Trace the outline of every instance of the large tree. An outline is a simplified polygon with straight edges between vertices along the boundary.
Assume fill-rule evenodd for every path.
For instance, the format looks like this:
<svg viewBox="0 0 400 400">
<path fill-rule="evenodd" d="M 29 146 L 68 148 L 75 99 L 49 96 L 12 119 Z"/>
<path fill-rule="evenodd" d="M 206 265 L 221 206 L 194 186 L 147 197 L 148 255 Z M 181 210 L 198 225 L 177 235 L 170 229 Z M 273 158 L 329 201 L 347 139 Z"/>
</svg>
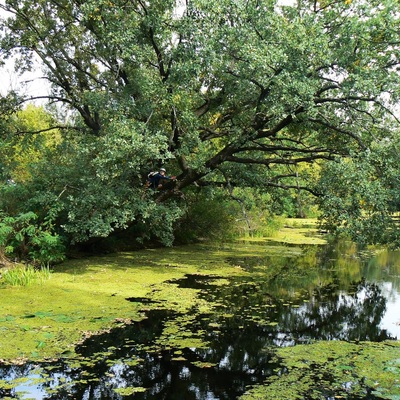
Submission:
<svg viewBox="0 0 400 400">
<path fill-rule="evenodd" d="M 169 0 L 6 0 L 0 7 L 8 12 L 2 22 L 1 58 L 15 57 L 20 71 L 31 70 L 36 59 L 43 67 L 43 75 L 53 88 L 46 99 L 60 106 L 57 111 L 66 117 L 58 120 L 57 128 L 65 132 L 64 148 L 56 179 L 46 179 L 46 189 L 54 193 L 53 202 L 63 200 L 64 228 L 81 241 L 93 236 L 105 236 L 117 227 L 125 227 L 135 221 L 148 221 L 159 234 L 180 215 L 180 205 L 172 200 L 185 188 L 219 183 L 268 187 L 294 187 L 300 189 L 296 165 L 333 159 L 367 151 L 381 138 L 389 140 L 396 131 L 395 105 L 399 97 L 399 3 L 391 0 L 294 1 L 289 5 L 280 5 L 276 0 L 186 0 L 185 4 Z M 147 171 L 162 164 L 179 179 L 153 196 L 143 196 L 142 183 Z M 13 96 L 14 102 L 4 101 L 1 109 L 6 113 L 9 106 L 33 100 Z"/>
</svg>

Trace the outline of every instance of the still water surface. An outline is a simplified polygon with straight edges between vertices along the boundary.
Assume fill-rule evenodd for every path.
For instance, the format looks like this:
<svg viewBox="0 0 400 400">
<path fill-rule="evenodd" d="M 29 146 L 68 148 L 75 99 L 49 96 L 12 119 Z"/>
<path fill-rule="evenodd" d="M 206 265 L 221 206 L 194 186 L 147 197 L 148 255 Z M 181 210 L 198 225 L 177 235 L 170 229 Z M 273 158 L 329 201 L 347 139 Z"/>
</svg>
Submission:
<svg viewBox="0 0 400 400">
<path fill-rule="evenodd" d="M 169 284 L 201 289 L 201 296 L 214 305 L 212 314 L 202 314 L 197 310 L 186 316 L 179 315 L 174 310 L 158 309 L 148 311 L 146 320 L 88 339 L 76 349 L 81 358 L 75 365 L 69 360 L 53 363 L 24 365 L 0 368 L 0 379 L 12 382 L 19 378 L 28 378 L 11 390 L 0 390 L 0 396 L 23 399 L 157 399 L 208 399 L 236 399 L 253 385 L 262 383 L 265 378 L 276 373 L 278 366 L 272 356 L 274 348 L 319 340 L 379 341 L 400 339 L 400 253 L 384 251 L 374 254 L 359 253 L 353 244 L 341 243 L 318 247 L 304 247 L 301 256 L 270 256 L 266 247 L 265 254 L 236 258 L 233 252 L 228 261 L 250 273 L 245 277 L 232 277 L 226 285 L 217 285 L 218 277 L 191 275 Z M 173 348 L 163 336 L 164 328 L 173 322 L 179 329 L 176 336 L 198 338 L 207 346 Z M 144 299 L 129 298 L 124 301 L 141 302 L 151 309 Z M 123 388 L 132 388 L 123 395 Z"/>
</svg>

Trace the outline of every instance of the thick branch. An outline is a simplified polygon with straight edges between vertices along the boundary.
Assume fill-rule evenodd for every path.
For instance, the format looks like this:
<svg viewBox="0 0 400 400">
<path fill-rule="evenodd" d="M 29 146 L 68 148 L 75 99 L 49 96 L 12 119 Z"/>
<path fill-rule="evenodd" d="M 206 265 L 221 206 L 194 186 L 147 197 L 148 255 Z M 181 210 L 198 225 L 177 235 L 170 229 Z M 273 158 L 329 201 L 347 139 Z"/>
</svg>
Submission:
<svg viewBox="0 0 400 400">
<path fill-rule="evenodd" d="M 280 151 L 284 152 L 293 153 L 310 153 L 314 154 L 315 153 L 328 152 L 327 148 L 299 148 L 286 146 L 280 145 L 282 146 L 274 145 L 267 145 L 259 144 L 259 146 L 248 146 L 238 149 L 235 153 L 250 151 L 250 152 L 255 151 L 268 152 L 268 153 Z M 330 153 L 333 150 L 329 150 Z"/>
</svg>

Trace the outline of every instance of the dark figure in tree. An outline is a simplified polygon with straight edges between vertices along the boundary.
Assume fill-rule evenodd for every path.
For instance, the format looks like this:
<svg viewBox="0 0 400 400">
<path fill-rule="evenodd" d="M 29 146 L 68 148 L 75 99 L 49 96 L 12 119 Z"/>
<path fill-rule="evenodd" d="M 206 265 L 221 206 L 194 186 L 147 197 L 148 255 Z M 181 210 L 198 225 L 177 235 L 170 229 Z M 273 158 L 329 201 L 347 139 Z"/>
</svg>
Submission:
<svg viewBox="0 0 400 400">
<path fill-rule="evenodd" d="M 155 190 L 161 188 L 164 183 L 169 180 L 174 180 L 177 178 L 174 176 L 168 176 L 166 175 L 166 171 L 163 167 L 158 171 L 160 172 L 151 173 L 149 174 L 148 179 L 146 183 L 146 187 Z"/>
</svg>

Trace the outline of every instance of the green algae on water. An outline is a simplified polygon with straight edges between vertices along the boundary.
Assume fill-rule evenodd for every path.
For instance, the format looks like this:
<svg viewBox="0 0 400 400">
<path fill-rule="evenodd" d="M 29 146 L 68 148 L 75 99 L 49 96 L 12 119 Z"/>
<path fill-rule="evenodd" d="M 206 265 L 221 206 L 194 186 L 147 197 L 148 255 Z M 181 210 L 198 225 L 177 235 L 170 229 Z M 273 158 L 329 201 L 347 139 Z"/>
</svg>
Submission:
<svg viewBox="0 0 400 400">
<path fill-rule="evenodd" d="M 129 396 L 134 394 L 137 393 L 145 392 L 147 389 L 143 387 L 127 387 L 125 388 L 121 388 L 113 389 L 115 390 L 113 391 L 122 396 Z"/>
<path fill-rule="evenodd" d="M 212 274 L 222 279 L 242 274 L 243 271 L 232 266 L 226 262 L 226 256 L 231 253 L 230 246 L 212 246 L 201 245 L 176 247 L 172 249 L 150 249 L 129 253 L 122 253 L 79 260 L 70 260 L 57 267 L 45 285 L 30 285 L 26 287 L 1 287 L 0 292 L 0 303 L 2 304 L 0 346 L 0 352 L 3 362 L 11 363 L 23 360 L 39 360 L 77 357 L 73 348 L 90 336 L 106 331 L 122 321 L 139 321 L 145 317 L 145 311 L 152 308 L 167 308 L 183 313 L 195 307 L 200 312 L 210 312 L 210 305 L 198 296 L 199 290 L 183 288 L 168 282 L 181 279 L 188 274 Z M 133 303 L 126 300 L 130 298 L 147 298 L 159 302 L 154 304 Z M 227 283 L 221 280 L 218 284 Z"/>
<path fill-rule="evenodd" d="M 349 396 L 366 396 L 369 392 L 383 399 L 400 399 L 400 341 L 392 341 L 377 343 L 368 342 L 352 343 L 340 341 L 320 341 L 316 343 L 276 349 L 276 356 L 281 360 L 282 366 L 278 374 L 267 379 L 264 385 L 259 385 L 251 389 L 239 399 L 248 400 L 278 398 L 282 400 L 304 399 L 345 398 Z"/>
</svg>

